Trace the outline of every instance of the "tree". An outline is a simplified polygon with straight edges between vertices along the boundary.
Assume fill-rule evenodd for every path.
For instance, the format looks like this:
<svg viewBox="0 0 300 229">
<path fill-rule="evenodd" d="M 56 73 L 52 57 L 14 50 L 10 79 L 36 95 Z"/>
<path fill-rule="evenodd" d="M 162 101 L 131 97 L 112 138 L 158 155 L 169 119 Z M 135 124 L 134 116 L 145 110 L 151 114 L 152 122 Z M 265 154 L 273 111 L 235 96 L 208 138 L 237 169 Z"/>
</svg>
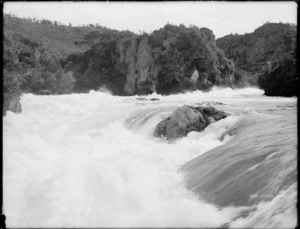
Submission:
<svg viewBox="0 0 300 229">
<path fill-rule="evenodd" d="M 41 24 L 48 25 L 52 25 L 52 22 L 50 20 L 42 19 Z"/>
<path fill-rule="evenodd" d="M 296 96 L 297 94 L 298 78 L 296 68 L 296 59 L 289 55 L 284 55 L 281 59 L 272 70 L 261 75 L 258 82 L 260 87 L 265 90 L 265 94 L 271 96 Z"/>
</svg>

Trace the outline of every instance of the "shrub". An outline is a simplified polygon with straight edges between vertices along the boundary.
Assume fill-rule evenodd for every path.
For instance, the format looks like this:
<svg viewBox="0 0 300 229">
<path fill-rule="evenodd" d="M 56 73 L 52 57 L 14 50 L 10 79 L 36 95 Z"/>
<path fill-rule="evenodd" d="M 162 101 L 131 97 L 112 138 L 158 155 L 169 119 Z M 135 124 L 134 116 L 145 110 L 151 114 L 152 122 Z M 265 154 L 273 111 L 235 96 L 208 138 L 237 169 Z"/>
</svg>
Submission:
<svg viewBox="0 0 300 229">
<path fill-rule="evenodd" d="M 296 68 L 296 60 L 290 56 L 285 56 L 276 66 L 276 67 L 269 72 L 266 72 L 259 77 L 258 83 L 261 88 L 265 90 L 265 94 L 271 96 L 295 96 L 297 95 L 297 91 L 298 79 Z"/>
</svg>

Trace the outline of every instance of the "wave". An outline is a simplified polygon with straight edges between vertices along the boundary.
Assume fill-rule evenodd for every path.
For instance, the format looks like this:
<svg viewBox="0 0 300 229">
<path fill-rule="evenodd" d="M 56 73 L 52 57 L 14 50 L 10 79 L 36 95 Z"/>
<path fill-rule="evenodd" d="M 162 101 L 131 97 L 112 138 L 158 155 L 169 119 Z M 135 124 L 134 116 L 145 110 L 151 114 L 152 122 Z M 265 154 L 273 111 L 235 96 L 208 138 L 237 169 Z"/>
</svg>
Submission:
<svg viewBox="0 0 300 229">
<path fill-rule="evenodd" d="M 248 216 L 240 217 L 240 219 L 230 224 L 233 227 L 263 227 L 272 225 L 275 227 L 285 227 L 296 226 L 296 194 L 295 184 L 297 184 L 297 141 L 296 116 L 295 112 L 288 111 L 282 114 L 281 111 L 277 114 L 254 114 L 245 116 L 224 132 L 221 139 L 225 136 L 231 136 L 230 140 L 224 144 L 207 152 L 202 155 L 197 157 L 183 165 L 180 170 L 184 173 L 187 188 L 193 191 L 200 199 L 204 199 L 221 207 L 232 206 L 255 206 L 258 208 Z M 291 213 L 288 218 L 292 220 L 285 220 L 285 216 Z"/>
</svg>

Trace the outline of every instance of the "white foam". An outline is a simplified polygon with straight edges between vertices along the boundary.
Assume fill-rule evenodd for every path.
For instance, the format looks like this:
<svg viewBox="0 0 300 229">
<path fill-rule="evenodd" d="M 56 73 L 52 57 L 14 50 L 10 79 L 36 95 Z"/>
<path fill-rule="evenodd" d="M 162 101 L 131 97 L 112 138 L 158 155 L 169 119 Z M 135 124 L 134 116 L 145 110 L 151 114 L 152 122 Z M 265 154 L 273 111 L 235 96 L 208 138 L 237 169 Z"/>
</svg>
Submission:
<svg viewBox="0 0 300 229">
<path fill-rule="evenodd" d="M 228 89 L 214 89 L 209 93 L 196 92 L 169 96 L 151 95 L 145 98 L 159 98 L 159 101 L 137 101 L 137 96 L 129 97 L 119 97 L 101 92 L 92 91 L 88 94 L 80 94 L 56 96 L 36 96 L 28 93 L 22 97 L 23 112 L 19 115 L 9 112 L 3 120 L 4 157 L 4 213 L 7 218 L 7 227 L 172 227 L 217 227 L 229 221 L 239 213 L 242 208 L 229 208 L 221 209 L 198 200 L 193 194 L 185 189 L 181 175 L 177 171 L 183 163 L 223 143 L 218 139 L 224 131 L 240 118 L 234 115 L 212 124 L 201 133 L 194 132 L 170 145 L 162 139 L 154 138 L 151 134 L 156 124 L 163 118 L 160 113 L 155 114 L 143 124 L 141 124 L 142 117 L 138 117 L 135 124 L 127 126 L 125 121 L 142 112 L 153 111 L 163 109 L 170 110 L 187 103 L 193 103 L 206 98 L 214 98 L 222 101 L 223 96 L 240 96 L 253 93 L 257 96 L 261 91 L 247 89 L 239 91 Z"/>
</svg>

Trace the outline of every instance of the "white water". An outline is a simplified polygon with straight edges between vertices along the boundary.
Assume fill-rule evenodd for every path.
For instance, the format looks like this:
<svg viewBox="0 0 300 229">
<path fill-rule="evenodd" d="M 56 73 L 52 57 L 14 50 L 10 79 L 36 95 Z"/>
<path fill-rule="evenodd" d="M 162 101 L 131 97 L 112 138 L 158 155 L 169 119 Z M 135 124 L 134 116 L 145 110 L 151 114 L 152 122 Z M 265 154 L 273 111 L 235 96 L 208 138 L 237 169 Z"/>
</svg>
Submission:
<svg viewBox="0 0 300 229">
<path fill-rule="evenodd" d="M 228 139 L 222 142 L 219 139 L 223 132 L 237 121 L 244 115 L 255 113 L 257 104 L 273 104 L 294 102 L 294 99 L 264 97 L 262 90 L 250 88 L 239 90 L 215 88 L 207 94 L 199 91 L 179 95 L 163 96 L 154 94 L 143 98 L 159 98 L 155 101 L 145 101 L 138 97 L 119 97 L 93 91 L 88 94 L 79 94 L 55 96 L 38 96 L 27 94 L 22 96 L 21 101 L 23 112 L 19 115 L 9 112 L 3 120 L 4 164 L 3 180 L 4 202 L 4 211 L 7 227 L 217 227 L 232 221 L 246 207 L 229 207 L 220 209 L 213 205 L 200 200 L 185 188 L 181 174 L 177 172 L 182 164 L 215 147 L 225 143 Z M 211 125 L 201 133 L 192 132 L 186 137 L 173 144 L 168 144 L 165 140 L 151 137 L 156 124 L 176 108 L 185 104 L 195 104 L 205 102 L 221 102 L 226 105 L 215 105 L 219 109 L 223 109 L 233 115 Z M 241 226 L 244 222 L 236 221 L 237 226 Z"/>
</svg>

